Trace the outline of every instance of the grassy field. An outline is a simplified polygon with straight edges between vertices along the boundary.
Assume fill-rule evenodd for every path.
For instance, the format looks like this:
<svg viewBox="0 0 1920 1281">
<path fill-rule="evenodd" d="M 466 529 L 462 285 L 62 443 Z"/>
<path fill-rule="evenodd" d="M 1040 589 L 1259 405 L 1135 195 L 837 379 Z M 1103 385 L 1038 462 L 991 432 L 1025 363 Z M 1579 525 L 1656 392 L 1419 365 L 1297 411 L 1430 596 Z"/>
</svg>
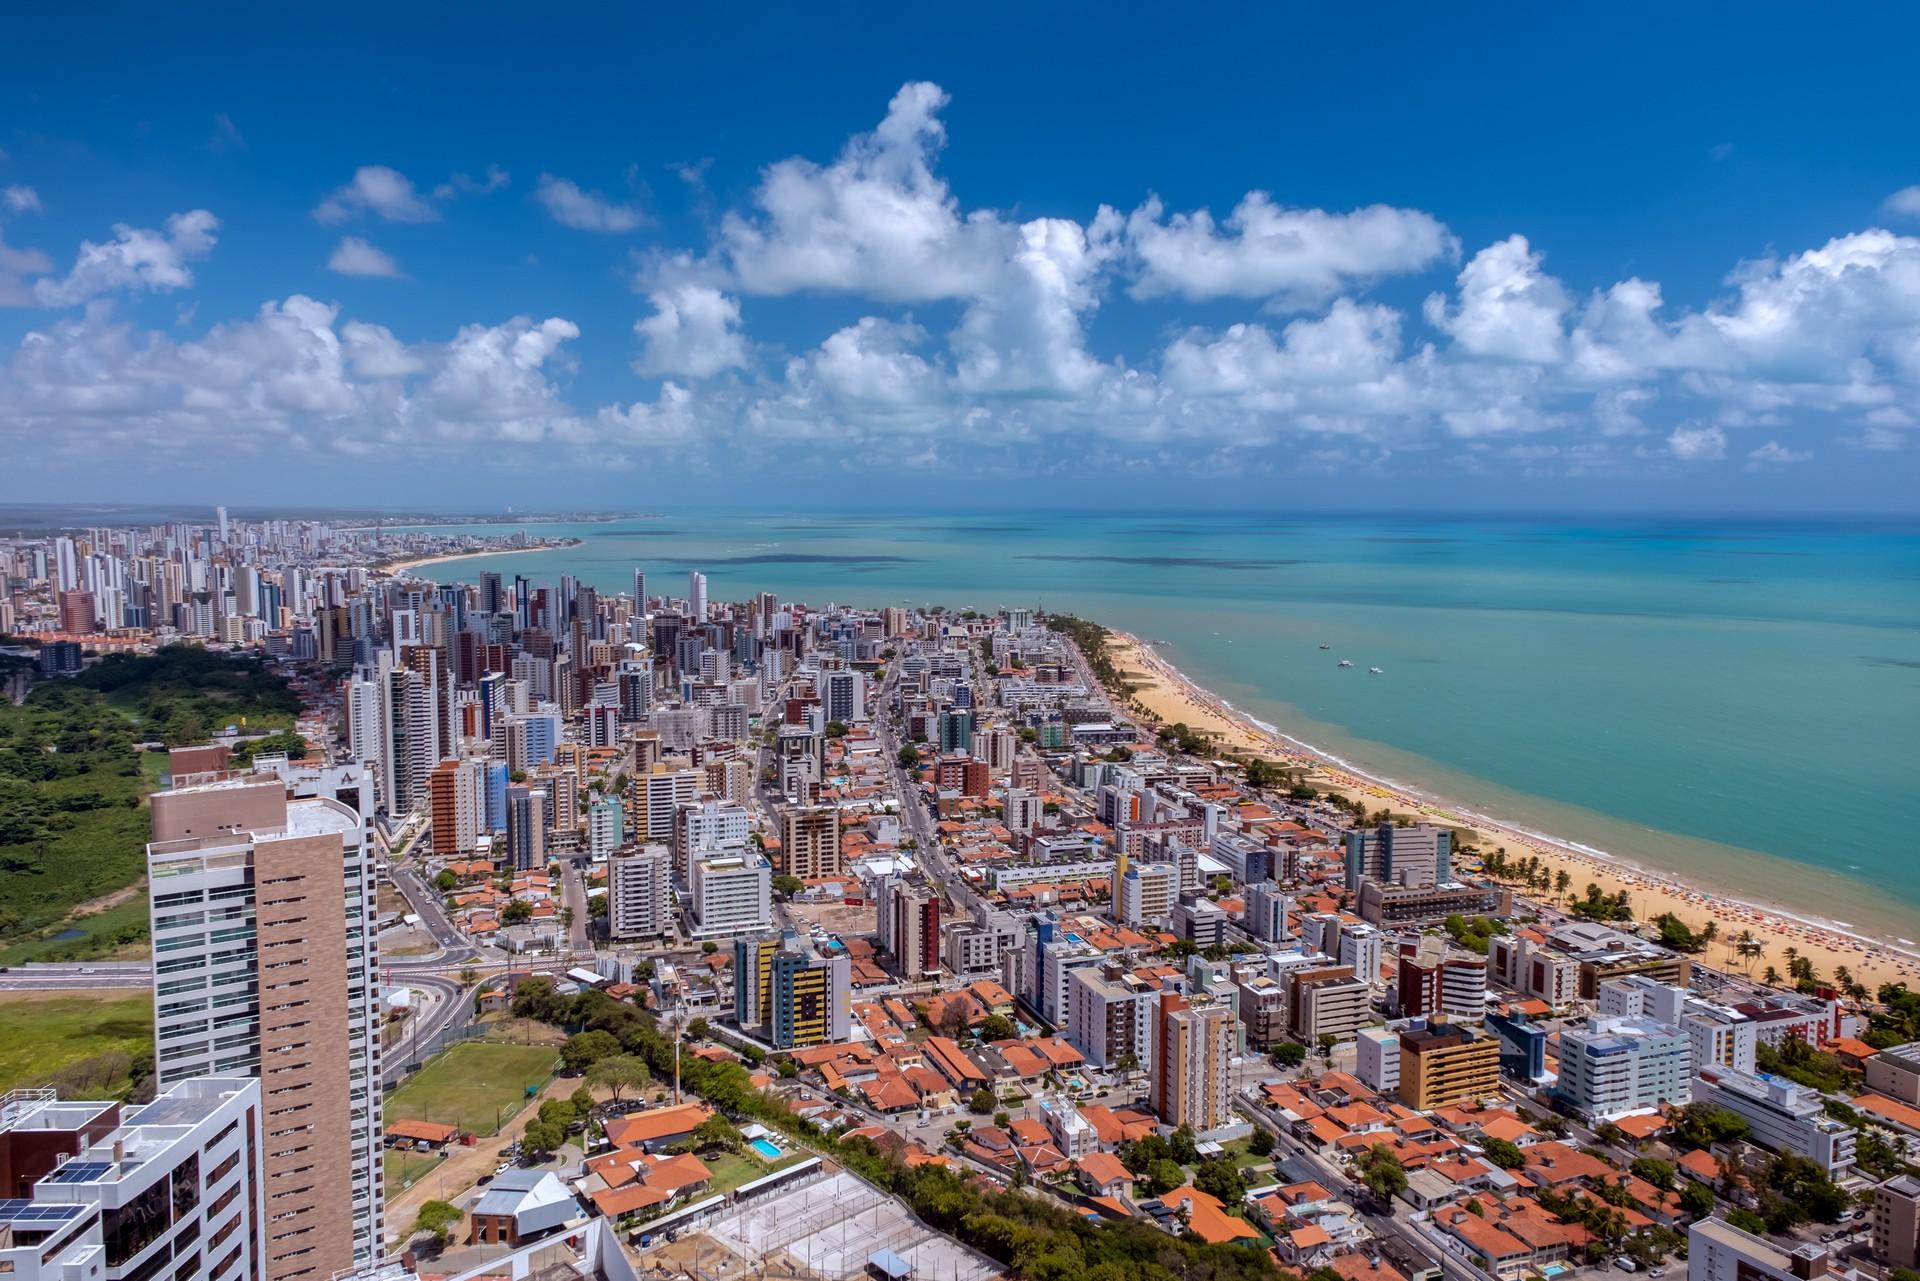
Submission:
<svg viewBox="0 0 1920 1281">
<path fill-rule="evenodd" d="M 749 1149 L 745 1154 L 723 1153 L 709 1159 L 703 1158 L 712 1173 L 711 1185 L 704 1195 L 725 1193 L 764 1175 L 796 1163 L 809 1156 L 805 1151 L 787 1151 L 778 1161 L 768 1162 Z"/>
<path fill-rule="evenodd" d="M 0 1042 L 0 1091 L 22 1086 L 55 1085 L 70 1097 L 120 1097 L 130 1088 L 136 1058 L 150 1065 L 152 1053 L 152 999 L 148 991 L 104 990 L 0 993 L 0 1018 L 10 1031 Z"/>
<path fill-rule="evenodd" d="M 389 1149 L 383 1155 L 386 1188 L 389 1196 L 396 1195 L 410 1185 L 431 1172 L 444 1158 L 442 1154 L 406 1152 Z"/>
<path fill-rule="evenodd" d="M 387 1097 L 384 1113 L 387 1123 L 407 1118 L 451 1124 L 477 1134 L 492 1135 L 526 1103 L 526 1086 L 542 1086 L 551 1076 L 557 1060 L 552 1046 L 512 1045 L 470 1041 L 457 1044 L 431 1062 Z"/>
</svg>

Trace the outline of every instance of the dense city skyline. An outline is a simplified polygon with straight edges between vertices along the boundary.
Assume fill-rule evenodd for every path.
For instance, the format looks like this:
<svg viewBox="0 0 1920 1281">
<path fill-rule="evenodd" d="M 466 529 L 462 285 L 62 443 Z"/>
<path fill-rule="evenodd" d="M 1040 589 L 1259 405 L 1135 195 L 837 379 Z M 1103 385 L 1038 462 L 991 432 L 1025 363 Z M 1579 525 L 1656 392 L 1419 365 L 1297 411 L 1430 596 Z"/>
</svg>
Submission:
<svg viewBox="0 0 1920 1281">
<path fill-rule="evenodd" d="M 1867 44 L 1854 67 L 1762 84 L 1745 70 L 1791 32 L 1791 14 L 1755 11 L 1736 30 L 1684 15 L 1655 43 L 1626 15 L 1604 30 L 1527 14 L 1493 30 L 1371 29 L 1307 13 L 1083 34 L 1083 59 L 1050 58 L 1065 29 L 1046 21 L 1014 43 L 1004 22 L 961 33 L 769 17 L 738 37 L 724 75 L 694 20 L 601 18 L 560 38 L 516 17 L 459 38 L 462 70 L 421 68 L 445 33 L 403 16 L 375 48 L 285 14 L 269 30 L 202 18 L 81 38 L 54 15 L 21 20 L 0 128 L 0 422 L 22 444 L 0 499 L 137 499 L 158 476 L 183 495 L 224 496 L 232 476 L 264 500 L 406 502 L 413 468 L 428 463 L 481 505 L 643 507 L 661 489 L 720 504 L 843 484 L 881 465 L 910 483 L 969 479 L 1011 504 L 1087 479 L 1125 500 L 1261 502 L 1277 482 L 1377 481 L 1387 506 L 1413 506 L 1421 480 L 1482 508 L 1911 510 L 1920 324 L 1920 162 L 1898 130 L 1897 32 Z M 297 43 L 376 87 L 329 103 L 323 130 L 273 67 L 234 55 L 263 40 Z M 1359 93 L 1351 48 L 1363 38 L 1379 88 Z M 635 73 L 618 61 L 636 43 L 663 57 Z M 164 80 L 142 58 L 167 52 Z"/>
</svg>

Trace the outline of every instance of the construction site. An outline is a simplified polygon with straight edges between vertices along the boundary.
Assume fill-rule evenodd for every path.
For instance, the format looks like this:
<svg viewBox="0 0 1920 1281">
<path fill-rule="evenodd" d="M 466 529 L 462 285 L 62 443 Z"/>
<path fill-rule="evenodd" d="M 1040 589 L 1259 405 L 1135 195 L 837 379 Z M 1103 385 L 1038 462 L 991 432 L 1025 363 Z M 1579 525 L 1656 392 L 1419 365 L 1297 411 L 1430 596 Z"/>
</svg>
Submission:
<svg viewBox="0 0 1920 1281">
<path fill-rule="evenodd" d="M 674 1233 L 632 1250 L 641 1277 L 688 1277 L 703 1281 L 849 1281 L 867 1276 L 878 1281 L 989 1281 L 1001 1271 L 991 1260 L 924 1225 L 906 1205 L 846 1171 L 826 1173 L 714 1211 Z"/>
</svg>

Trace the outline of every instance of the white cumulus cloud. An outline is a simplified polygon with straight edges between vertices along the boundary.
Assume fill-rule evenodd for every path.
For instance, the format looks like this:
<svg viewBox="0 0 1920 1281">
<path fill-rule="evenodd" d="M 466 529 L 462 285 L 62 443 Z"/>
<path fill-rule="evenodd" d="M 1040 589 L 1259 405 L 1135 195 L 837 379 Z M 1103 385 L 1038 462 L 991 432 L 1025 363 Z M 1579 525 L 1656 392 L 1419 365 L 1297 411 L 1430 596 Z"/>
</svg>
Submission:
<svg viewBox="0 0 1920 1281">
<path fill-rule="evenodd" d="M 1140 272 L 1130 291 L 1141 298 L 1177 294 L 1193 301 L 1221 298 L 1272 299 L 1285 306 L 1313 306 L 1355 284 L 1424 269 L 1457 253 L 1457 243 L 1442 223 L 1425 212 L 1377 205 L 1346 213 L 1280 207 L 1267 192 L 1249 192 L 1220 226 L 1207 210 L 1165 216 L 1161 201 L 1152 198 L 1125 220 L 1129 250 L 1139 260 Z"/>
<path fill-rule="evenodd" d="M 1920 217 L 1920 185 L 1913 185 L 1895 192 L 1884 201 L 1883 207 L 1887 212 L 1908 217 Z"/>
<path fill-rule="evenodd" d="M 1668 451 L 1676 458 L 1688 462 L 1721 460 L 1725 457 L 1727 441 L 1724 431 L 1716 426 L 1682 426 L 1676 428 L 1667 438 Z"/>
<path fill-rule="evenodd" d="M 348 236 L 343 238 L 330 256 L 328 268 L 335 273 L 349 276 L 371 278 L 400 278 L 402 274 L 393 258 L 363 238 Z"/>
<path fill-rule="evenodd" d="M 1770 440 L 1761 446 L 1750 451 L 1747 456 L 1749 470 L 1768 467 L 1776 467 L 1797 464 L 1810 460 L 1813 456 L 1811 451 L 1794 450 L 1774 441 Z"/>
<path fill-rule="evenodd" d="M 1525 237 L 1515 234 L 1476 253 L 1458 275 L 1458 302 L 1451 305 L 1441 293 L 1428 296 L 1424 312 L 1429 324 L 1451 336 L 1457 346 L 1473 356 L 1543 364 L 1559 361 L 1564 345 L 1563 321 L 1571 303 L 1559 281 L 1541 271 L 1542 255 L 1533 251 Z"/>
<path fill-rule="evenodd" d="M 574 229 L 608 233 L 625 233 L 637 229 L 644 221 L 643 215 L 633 206 L 612 201 L 599 193 L 586 191 L 570 180 L 542 173 L 534 196 L 557 222 Z"/>
<path fill-rule="evenodd" d="M 636 365 L 639 372 L 652 377 L 669 376 L 703 379 L 747 363 L 746 343 L 740 331 L 740 303 L 709 285 L 684 284 L 655 290 L 649 296 L 655 311 L 634 324 L 643 349 Z"/>
<path fill-rule="evenodd" d="M 35 188 L 22 185 L 10 185 L 0 191 L 0 203 L 4 205 L 9 212 L 16 213 L 41 212 L 43 208 L 42 202 Z"/>
<path fill-rule="evenodd" d="M 71 270 L 64 278 L 39 280 L 33 287 L 36 300 L 47 306 L 72 306 L 109 292 L 120 290 L 173 290 L 191 285 L 193 277 L 187 263 L 207 255 L 216 243 L 219 219 L 202 209 L 170 215 L 163 231 L 116 224 L 114 239 L 101 243 L 83 241 Z"/>
<path fill-rule="evenodd" d="M 719 241 L 742 288 L 751 293 L 780 295 L 806 291 L 854 292 L 895 301 L 976 297 L 988 292 L 1004 271 L 1014 231 L 991 210 L 963 215 L 945 180 L 933 173 L 933 160 L 946 138 L 939 114 L 949 98 L 936 84 L 918 82 L 905 85 L 891 100 L 885 118 L 872 133 L 854 136 L 834 163 L 824 167 L 803 158 L 792 157 L 769 166 L 754 197 L 754 212 L 726 215 Z"/>
<path fill-rule="evenodd" d="M 437 221 L 441 215 L 416 191 L 411 180 L 393 168 L 383 165 L 369 165 L 358 168 L 351 179 L 328 195 L 313 211 L 313 217 L 324 224 L 338 224 L 366 214 L 391 222 L 418 223 Z"/>
</svg>

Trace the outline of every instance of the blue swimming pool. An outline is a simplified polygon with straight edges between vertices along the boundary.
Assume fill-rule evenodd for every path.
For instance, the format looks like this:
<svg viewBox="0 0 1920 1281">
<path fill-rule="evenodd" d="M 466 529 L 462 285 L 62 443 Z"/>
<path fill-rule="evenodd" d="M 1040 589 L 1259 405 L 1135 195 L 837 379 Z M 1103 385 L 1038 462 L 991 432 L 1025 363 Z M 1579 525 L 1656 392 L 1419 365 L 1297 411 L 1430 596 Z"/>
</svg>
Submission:
<svg viewBox="0 0 1920 1281">
<path fill-rule="evenodd" d="M 778 1160 L 783 1154 L 781 1148 L 770 1140 L 763 1138 L 758 1138 L 751 1141 L 749 1145 L 753 1150 L 763 1157 L 769 1160 Z"/>
</svg>

